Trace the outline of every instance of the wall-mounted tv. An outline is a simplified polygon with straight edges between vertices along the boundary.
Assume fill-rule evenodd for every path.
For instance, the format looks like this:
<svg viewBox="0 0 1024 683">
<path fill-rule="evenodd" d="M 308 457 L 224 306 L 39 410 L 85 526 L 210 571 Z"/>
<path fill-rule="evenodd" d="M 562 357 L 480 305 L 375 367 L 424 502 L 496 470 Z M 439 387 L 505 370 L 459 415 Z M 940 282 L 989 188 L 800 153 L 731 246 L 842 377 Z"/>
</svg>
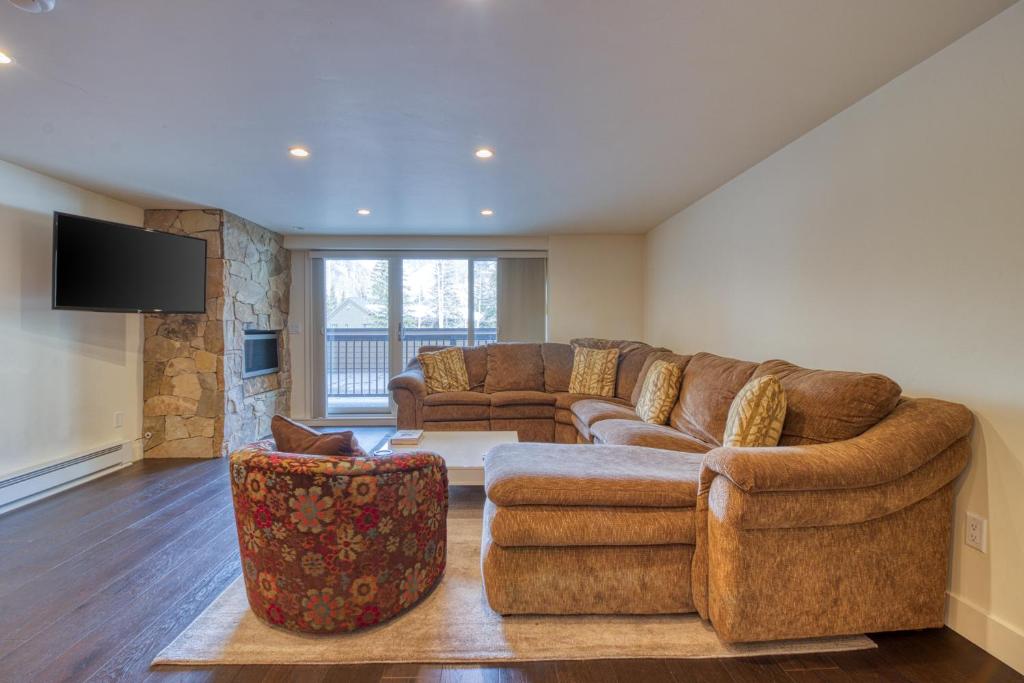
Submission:
<svg viewBox="0 0 1024 683">
<path fill-rule="evenodd" d="M 202 239 L 159 232 L 62 213 L 55 211 L 53 242 L 53 309 L 127 312 L 205 313 L 206 263 L 206 242 Z"/>
</svg>

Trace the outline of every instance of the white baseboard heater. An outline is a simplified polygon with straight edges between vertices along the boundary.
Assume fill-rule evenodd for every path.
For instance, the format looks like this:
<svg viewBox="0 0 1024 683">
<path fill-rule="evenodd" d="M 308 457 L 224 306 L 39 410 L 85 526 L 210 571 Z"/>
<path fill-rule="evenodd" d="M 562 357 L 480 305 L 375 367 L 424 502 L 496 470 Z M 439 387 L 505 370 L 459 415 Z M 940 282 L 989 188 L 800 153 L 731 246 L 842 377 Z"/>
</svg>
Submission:
<svg viewBox="0 0 1024 683">
<path fill-rule="evenodd" d="M 39 499 L 70 487 L 87 479 L 132 462 L 131 446 L 127 443 L 119 443 L 82 454 L 68 457 L 9 474 L 0 476 L 0 515 Z"/>
</svg>

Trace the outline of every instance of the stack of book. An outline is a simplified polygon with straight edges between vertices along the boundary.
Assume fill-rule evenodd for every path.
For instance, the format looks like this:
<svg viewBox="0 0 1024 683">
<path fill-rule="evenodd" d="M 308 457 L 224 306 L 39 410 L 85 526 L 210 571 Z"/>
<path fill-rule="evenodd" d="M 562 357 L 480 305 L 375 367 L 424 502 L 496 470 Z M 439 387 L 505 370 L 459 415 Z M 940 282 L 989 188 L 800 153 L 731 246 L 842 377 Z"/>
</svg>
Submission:
<svg viewBox="0 0 1024 683">
<path fill-rule="evenodd" d="M 417 445 L 421 440 L 423 433 L 423 429 L 413 429 L 411 430 L 398 430 L 390 439 L 390 445 L 395 446 Z"/>
</svg>

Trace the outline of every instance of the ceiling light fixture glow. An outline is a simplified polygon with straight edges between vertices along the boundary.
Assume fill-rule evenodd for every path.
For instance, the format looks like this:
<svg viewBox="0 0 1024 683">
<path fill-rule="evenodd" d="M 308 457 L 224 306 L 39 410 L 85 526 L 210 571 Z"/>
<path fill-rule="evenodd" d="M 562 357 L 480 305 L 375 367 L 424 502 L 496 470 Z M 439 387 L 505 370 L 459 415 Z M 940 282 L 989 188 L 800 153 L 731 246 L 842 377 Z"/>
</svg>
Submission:
<svg viewBox="0 0 1024 683">
<path fill-rule="evenodd" d="M 495 212 L 491 209 L 484 209 L 480 211 L 481 215 L 486 217 L 493 216 Z"/>
<path fill-rule="evenodd" d="M 11 64 L 13 59 L 4 52 L 0 52 L 0 64 Z"/>
<path fill-rule="evenodd" d="M 371 214 L 371 210 L 366 208 L 360 208 L 355 212 L 359 215 L 363 216 L 367 216 Z"/>
<path fill-rule="evenodd" d="M 310 152 L 304 147 L 295 146 L 289 149 L 289 154 L 294 157 L 301 158 L 305 158 L 310 156 Z"/>
<path fill-rule="evenodd" d="M 482 159 L 488 159 L 493 158 L 494 154 L 493 150 L 486 148 L 480 148 L 475 151 L 475 157 Z"/>
</svg>

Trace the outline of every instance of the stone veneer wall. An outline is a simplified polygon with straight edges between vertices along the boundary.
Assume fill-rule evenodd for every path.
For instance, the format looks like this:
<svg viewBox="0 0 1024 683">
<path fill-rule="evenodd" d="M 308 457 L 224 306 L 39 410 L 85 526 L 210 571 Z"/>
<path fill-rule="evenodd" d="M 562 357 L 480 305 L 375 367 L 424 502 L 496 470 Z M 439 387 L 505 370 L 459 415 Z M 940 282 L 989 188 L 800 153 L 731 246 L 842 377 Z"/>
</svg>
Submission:
<svg viewBox="0 0 1024 683">
<path fill-rule="evenodd" d="M 144 424 L 146 457 L 217 457 L 269 433 L 270 418 L 276 413 L 289 414 L 290 376 L 287 325 L 290 279 L 290 259 L 281 236 L 233 214 L 219 210 L 152 210 L 145 213 L 145 227 L 207 240 L 207 302 L 205 314 L 148 314 L 145 318 L 144 366 Z M 279 373 L 242 379 L 245 329 L 275 330 L 280 332 Z"/>
</svg>

